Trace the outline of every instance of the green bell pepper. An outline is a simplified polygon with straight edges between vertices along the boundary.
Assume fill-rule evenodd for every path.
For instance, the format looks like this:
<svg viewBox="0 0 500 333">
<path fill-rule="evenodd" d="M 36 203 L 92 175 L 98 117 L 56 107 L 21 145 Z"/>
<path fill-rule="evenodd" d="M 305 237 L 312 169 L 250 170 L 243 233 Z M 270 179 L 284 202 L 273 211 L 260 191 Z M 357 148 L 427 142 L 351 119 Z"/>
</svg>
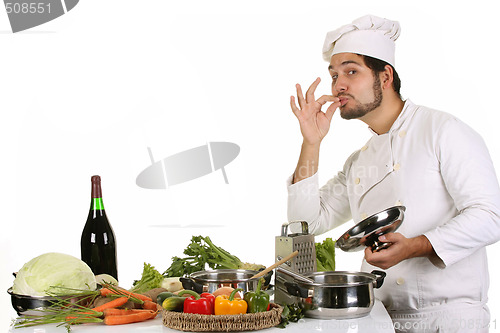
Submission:
<svg viewBox="0 0 500 333">
<path fill-rule="evenodd" d="M 263 312 L 268 311 L 270 295 L 265 292 L 261 290 L 262 279 L 259 279 L 256 291 L 245 292 L 244 296 L 244 300 L 248 303 L 248 312 L 251 313 Z"/>
</svg>

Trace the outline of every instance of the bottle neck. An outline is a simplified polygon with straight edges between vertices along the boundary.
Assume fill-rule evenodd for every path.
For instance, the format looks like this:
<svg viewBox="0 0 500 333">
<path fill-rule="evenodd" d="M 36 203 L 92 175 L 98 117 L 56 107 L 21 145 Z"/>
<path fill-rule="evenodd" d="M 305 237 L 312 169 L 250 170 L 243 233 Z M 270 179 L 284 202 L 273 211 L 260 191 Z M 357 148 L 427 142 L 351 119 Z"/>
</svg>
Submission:
<svg viewBox="0 0 500 333">
<path fill-rule="evenodd" d="M 92 198 L 91 206 L 91 210 L 95 211 L 99 211 L 104 210 L 103 202 L 102 198 Z"/>
<path fill-rule="evenodd" d="M 91 199 L 92 197 L 91 206 L 91 211 L 104 211 L 103 201 L 102 200 L 102 196 L 101 181 L 100 176 L 96 175 L 95 175 L 91 177 L 91 185 L 92 183 L 91 192 Z"/>
</svg>

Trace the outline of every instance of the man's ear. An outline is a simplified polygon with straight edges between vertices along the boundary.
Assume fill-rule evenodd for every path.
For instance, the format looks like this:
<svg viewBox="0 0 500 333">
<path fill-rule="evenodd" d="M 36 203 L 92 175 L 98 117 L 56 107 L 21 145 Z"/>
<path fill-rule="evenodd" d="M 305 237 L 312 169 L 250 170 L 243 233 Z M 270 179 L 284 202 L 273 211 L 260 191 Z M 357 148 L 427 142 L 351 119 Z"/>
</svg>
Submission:
<svg viewBox="0 0 500 333">
<path fill-rule="evenodd" d="M 380 79 L 382 83 L 382 87 L 385 89 L 390 88 L 392 88 L 393 84 L 394 77 L 394 73 L 392 68 L 389 64 L 384 67 L 384 71 L 379 74 L 381 75 Z"/>
</svg>

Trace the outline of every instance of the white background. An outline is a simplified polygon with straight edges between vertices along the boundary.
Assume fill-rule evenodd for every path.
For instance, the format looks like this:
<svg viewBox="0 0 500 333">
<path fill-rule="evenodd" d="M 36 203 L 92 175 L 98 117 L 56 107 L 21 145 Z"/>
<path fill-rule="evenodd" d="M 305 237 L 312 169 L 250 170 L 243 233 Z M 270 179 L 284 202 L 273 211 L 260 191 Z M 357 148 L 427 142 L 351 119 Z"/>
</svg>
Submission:
<svg viewBox="0 0 500 333">
<path fill-rule="evenodd" d="M 413 102 L 453 113 L 477 130 L 485 139 L 496 167 L 500 169 L 497 123 L 499 66 L 497 49 L 499 28 L 495 1 L 477 0 L 473 2 L 447 1 L 240 1 L 82 0 L 73 10 L 58 19 L 25 32 L 12 34 L 5 11 L 0 10 L 0 115 L 1 178 L 0 287 L 0 325 L 6 329 L 14 315 L 6 290 L 12 285 L 12 273 L 32 258 L 48 251 L 62 252 L 79 257 L 79 242 L 90 204 L 90 178 L 94 173 L 102 176 L 104 203 L 118 241 L 119 278 L 125 288 L 140 276 L 145 260 L 164 272 L 174 255 L 181 255 L 192 235 L 209 235 L 216 243 L 243 260 L 268 265 L 274 263 L 274 239 L 286 217 L 286 179 L 293 170 L 300 150 L 301 138 L 297 122 L 288 105 L 296 82 L 307 86 L 320 75 L 319 94 L 329 94 L 329 77 L 320 53 L 325 33 L 368 13 L 401 21 L 402 32 L 397 44 L 396 68 L 402 80 L 402 94 Z M 150 164 L 148 146 L 157 160 L 211 141 L 230 141 L 241 146 L 240 155 L 226 167 L 229 183 L 225 184 L 221 171 L 165 190 L 144 190 L 135 185 L 135 177 Z M 332 128 L 322 147 L 320 174 L 322 183 L 334 175 L 351 152 L 361 147 L 370 135 L 363 122 L 342 120 L 335 114 Z M 491 281 L 489 304 L 492 320 L 500 320 L 499 243 L 488 247 Z M 359 269 L 361 254 L 337 254 L 337 269 Z M 336 238 L 353 224 L 318 237 L 318 241 L 328 237 Z"/>
</svg>

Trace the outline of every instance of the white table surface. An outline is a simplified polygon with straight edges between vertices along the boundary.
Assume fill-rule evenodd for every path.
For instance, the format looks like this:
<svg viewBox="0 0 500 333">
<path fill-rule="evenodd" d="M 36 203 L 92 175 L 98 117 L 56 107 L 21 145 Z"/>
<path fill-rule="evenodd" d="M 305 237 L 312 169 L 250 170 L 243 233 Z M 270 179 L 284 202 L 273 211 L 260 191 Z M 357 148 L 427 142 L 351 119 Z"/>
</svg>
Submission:
<svg viewBox="0 0 500 333">
<path fill-rule="evenodd" d="M 387 333 L 394 332 L 392 322 L 386 310 L 380 301 L 376 300 L 373 308 L 369 315 L 361 318 L 345 320 L 322 320 L 307 318 L 302 319 L 297 323 L 291 323 L 287 325 L 285 329 L 276 328 L 272 328 L 261 330 L 260 332 L 267 333 L 288 332 L 286 333 L 299 332 L 321 332 L 340 333 L 347 332 L 352 333 L 356 332 L 363 333 Z M 76 325 L 71 327 L 71 332 L 116 333 L 121 332 L 125 333 L 130 332 L 141 332 L 148 333 L 159 332 L 166 333 L 181 332 L 176 330 L 168 328 L 162 325 L 161 315 L 155 319 L 140 323 L 115 326 L 108 326 L 101 324 L 92 324 Z M 16 329 L 10 328 L 8 332 L 15 333 L 62 333 L 67 331 L 64 327 L 56 327 L 55 324 Z"/>
</svg>

